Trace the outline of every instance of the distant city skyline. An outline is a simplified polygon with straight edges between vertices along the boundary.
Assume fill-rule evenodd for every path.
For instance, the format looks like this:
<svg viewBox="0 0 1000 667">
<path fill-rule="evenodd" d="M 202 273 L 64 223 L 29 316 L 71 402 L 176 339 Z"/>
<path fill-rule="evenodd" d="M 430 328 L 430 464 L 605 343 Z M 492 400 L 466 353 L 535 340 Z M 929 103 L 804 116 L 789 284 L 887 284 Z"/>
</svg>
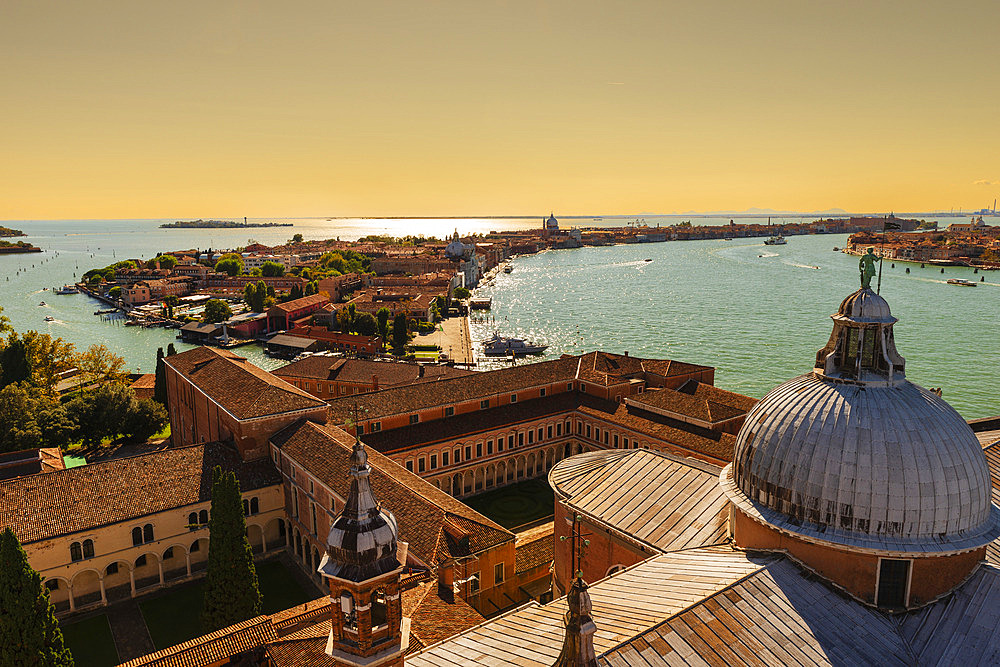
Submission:
<svg viewBox="0 0 1000 667">
<path fill-rule="evenodd" d="M 882 3 L 743 3 L 734 0 L 699 4 L 665 2 L 463 3 L 125 3 L 50 5 L 26 2 L 5 3 L 0 39 L 6 74 L 1 91 L 0 219 L 202 218 L 227 214 L 253 217 L 510 215 L 534 210 L 565 215 L 612 215 L 607 211 L 720 212 L 731 215 L 764 205 L 777 211 L 940 211 L 989 209 L 1000 192 L 999 88 L 993 83 L 1000 42 L 979 36 L 1000 14 L 987 0 L 944 4 Z"/>
</svg>

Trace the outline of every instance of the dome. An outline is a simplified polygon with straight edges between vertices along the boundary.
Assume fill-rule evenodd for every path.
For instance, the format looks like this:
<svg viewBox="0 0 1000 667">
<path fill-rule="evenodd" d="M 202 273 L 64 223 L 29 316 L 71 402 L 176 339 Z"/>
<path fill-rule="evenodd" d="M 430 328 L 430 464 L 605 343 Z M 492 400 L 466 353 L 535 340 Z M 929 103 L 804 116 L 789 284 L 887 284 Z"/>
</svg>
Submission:
<svg viewBox="0 0 1000 667">
<path fill-rule="evenodd" d="M 999 535 L 1000 510 L 991 506 L 991 479 L 979 441 L 961 416 L 939 396 L 910 382 L 889 386 L 839 382 L 809 374 L 792 379 L 772 391 L 750 411 L 738 436 L 733 463 L 725 469 L 721 480 L 731 500 L 752 517 L 809 540 L 889 552 L 950 552 L 981 547 Z"/>
<path fill-rule="evenodd" d="M 392 571 L 399 567 L 397 556 L 397 539 L 398 529 L 395 517 L 390 512 L 382 510 L 372 493 L 369 482 L 370 467 L 367 463 L 367 455 L 363 444 L 359 440 L 354 446 L 350 459 L 351 488 L 344 508 L 334 521 L 328 535 L 326 552 L 317 570 L 322 575 L 357 582 L 364 581 Z"/>
<path fill-rule="evenodd" d="M 860 289 L 843 300 L 834 318 L 843 318 L 858 322 L 896 323 L 897 319 L 892 316 L 888 304 L 885 299 L 870 289 Z"/>
</svg>

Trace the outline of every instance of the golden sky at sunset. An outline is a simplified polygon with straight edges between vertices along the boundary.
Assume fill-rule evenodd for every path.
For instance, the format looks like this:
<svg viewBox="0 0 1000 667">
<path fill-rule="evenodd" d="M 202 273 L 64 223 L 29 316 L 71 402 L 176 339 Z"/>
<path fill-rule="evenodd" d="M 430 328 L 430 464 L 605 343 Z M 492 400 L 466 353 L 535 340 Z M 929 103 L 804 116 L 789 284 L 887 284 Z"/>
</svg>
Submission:
<svg viewBox="0 0 1000 667">
<path fill-rule="evenodd" d="M 481 0 L 422 2 L 58 2 L 5 0 L 0 7 L 0 219 L 266 216 L 580 214 L 699 211 L 761 207 L 808 211 L 838 207 L 853 211 L 911 211 L 988 206 L 1000 192 L 1000 3 L 980 2 L 488 2 Z"/>
</svg>

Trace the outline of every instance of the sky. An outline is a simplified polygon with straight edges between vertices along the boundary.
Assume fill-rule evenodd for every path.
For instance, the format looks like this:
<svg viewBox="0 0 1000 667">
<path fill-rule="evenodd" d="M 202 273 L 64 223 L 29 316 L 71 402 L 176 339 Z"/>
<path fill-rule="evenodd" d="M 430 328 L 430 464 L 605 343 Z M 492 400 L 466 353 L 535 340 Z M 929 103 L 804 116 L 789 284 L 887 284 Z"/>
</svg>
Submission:
<svg viewBox="0 0 1000 667">
<path fill-rule="evenodd" d="M 484 0 L 405 2 L 228 2 L 68 2 L 3 0 L 0 17 L 0 219 L 490 215 L 657 213 L 760 208 L 806 211 L 840 208 L 855 212 L 924 211 L 988 207 L 1000 193 L 1000 2 L 959 2 L 669 2 L 491 2 Z"/>
</svg>

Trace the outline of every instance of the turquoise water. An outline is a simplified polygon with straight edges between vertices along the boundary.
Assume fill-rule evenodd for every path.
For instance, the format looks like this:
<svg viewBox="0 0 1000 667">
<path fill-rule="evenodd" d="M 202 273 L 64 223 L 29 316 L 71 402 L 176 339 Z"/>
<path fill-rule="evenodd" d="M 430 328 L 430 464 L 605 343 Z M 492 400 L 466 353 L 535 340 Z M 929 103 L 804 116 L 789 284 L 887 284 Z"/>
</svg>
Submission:
<svg viewBox="0 0 1000 667">
<path fill-rule="evenodd" d="M 494 297 L 491 323 L 473 322 L 475 340 L 493 330 L 548 343 L 547 359 L 566 352 L 600 349 L 717 366 L 716 385 L 760 397 L 783 380 L 810 369 L 816 351 L 825 344 L 831 329 L 830 317 L 842 298 L 858 287 L 857 259 L 831 250 L 844 244 L 847 235 L 791 236 L 785 246 L 764 246 L 760 240 L 675 242 L 552 251 L 514 260 L 514 270 L 478 292 Z M 89 268 L 128 258 L 148 258 L 160 250 L 242 246 L 251 238 L 273 245 L 301 232 L 306 239 L 356 238 L 367 233 L 445 235 L 457 227 L 462 234 L 534 226 L 538 219 L 404 220 L 293 219 L 294 227 L 244 230 L 160 230 L 160 220 L 78 221 L 13 221 L 3 223 L 29 233 L 27 240 L 47 250 L 42 254 L 0 256 L 0 304 L 18 330 L 36 329 L 62 337 L 82 348 L 101 341 L 126 358 L 130 369 L 152 372 L 157 348 L 172 342 L 185 349 L 172 330 L 127 328 L 102 322 L 91 313 L 103 305 L 83 295 L 59 296 L 42 289 L 70 282 Z M 882 292 L 900 321 L 896 328 L 897 347 L 907 359 L 907 376 L 926 387 L 942 387 L 944 397 L 968 418 L 1000 414 L 1000 399 L 993 385 L 1000 358 L 995 320 L 1000 302 L 1000 272 L 986 272 L 986 282 L 971 290 L 946 285 L 948 277 L 981 278 L 965 268 L 926 268 L 898 263 L 895 269 L 885 264 Z M 564 219 L 565 224 L 614 226 L 632 218 Z M 237 351 L 265 368 L 276 364 L 252 345 Z M 723 224 L 729 218 L 691 218 L 694 224 Z M 670 224 L 679 219 L 646 217 L 647 222 Z"/>
</svg>

